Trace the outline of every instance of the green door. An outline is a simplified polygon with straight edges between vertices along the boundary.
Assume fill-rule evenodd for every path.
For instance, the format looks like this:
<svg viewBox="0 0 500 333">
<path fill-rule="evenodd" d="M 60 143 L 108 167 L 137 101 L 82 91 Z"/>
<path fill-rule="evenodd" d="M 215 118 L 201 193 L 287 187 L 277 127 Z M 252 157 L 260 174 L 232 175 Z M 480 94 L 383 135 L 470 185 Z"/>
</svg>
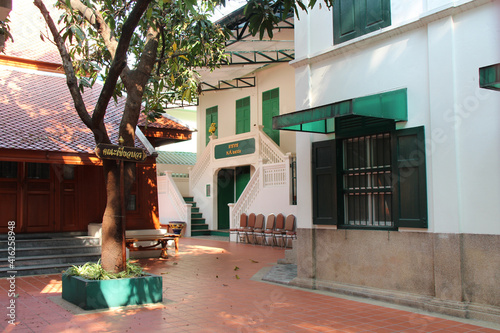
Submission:
<svg viewBox="0 0 500 333">
<path fill-rule="evenodd" d="M 250 179 L 250 166 L 243 166 L 241 167 L 237 167 L 235 172 L 236 190 L 236 201 L 237 201 L 248 183 Z"/>
<path fill-rule="evenodd" d="M 250 131 L 250 97 L 247 97 L 236 101 L 236 134 L 246 133 Z"/>
<path fill-rule="evenodd" d="M 218 174 L 217 189 L 217 206 L 218 230 L 225 230 L 229 229 L 229 217 L 230 219 L 228 203 L 235 203 L 235 194 L 234 173 L 234 169 L 221 169 Z"/>
<path fill-rule="evenodd" d="M 276 144 L 280 144 L 279 130 L 273 130 L 272 123 L 272 118 L 279 115 L 279 88 L 263 92 L 263 104 L 262 106 L 264 131 Z"/>
<path fill-rule="evenodd" d="M 218 136 L 218 106 L 213 106 L 215 107 L 207 108 L 206 111 L 206 142 L 207 146 L 210 140 L 209 136 L 210 136 L 209 130 L 211 126 L 212 122 L 216 124 L 216 130 L 214 134 L 214 135 Z"/>
</svg>

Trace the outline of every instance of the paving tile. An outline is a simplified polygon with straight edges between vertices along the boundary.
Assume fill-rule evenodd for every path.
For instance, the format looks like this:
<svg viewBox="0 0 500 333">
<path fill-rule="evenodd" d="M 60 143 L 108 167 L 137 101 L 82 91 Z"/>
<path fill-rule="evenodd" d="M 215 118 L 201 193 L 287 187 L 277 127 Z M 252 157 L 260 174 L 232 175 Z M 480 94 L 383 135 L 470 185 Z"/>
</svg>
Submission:
<svg viewBox="0 0 500 333">
<path fill-rule="evenodd" d="M 162 276 L 164 284 L 164 302 L 153 307 L 139 307 L 74 313 L 63 305 L 65 301 L 55 302 L 61 295 L 61 280 L 59 275 L 47 275 L 35 277 L 20 277 L 15 280 L 20 295 L 16 302 L 18 326 L 13 326 L 0 321 L 0 329 L 5 332 L 121 332 L 147 333 L 151 331 L 170 332 L 277 332 L 346 332 L 350 333 L 365 332 L 500 332 L 472 324 L 375 305 L 365 302 L 338 297 L 331 294 L 289 287 L 285 285 L 253 280 L 252 277 L 266 267 L 275 280 L 281 278 L 285 284 L 293 272 L 293 267 L 280 267 L 274 271 L 277 261 L 284 256 L 284 249 L 233 243 L 208 239 L 182 238 L 179 253 L 167 259 L 138 259 L 139 263 L 148 271 Z M 0 279 L 0 292 L 8 285 L 5 279 Z M 0 303 L 7 301 L 7 292 L 1 292 Z"/>
</svg>

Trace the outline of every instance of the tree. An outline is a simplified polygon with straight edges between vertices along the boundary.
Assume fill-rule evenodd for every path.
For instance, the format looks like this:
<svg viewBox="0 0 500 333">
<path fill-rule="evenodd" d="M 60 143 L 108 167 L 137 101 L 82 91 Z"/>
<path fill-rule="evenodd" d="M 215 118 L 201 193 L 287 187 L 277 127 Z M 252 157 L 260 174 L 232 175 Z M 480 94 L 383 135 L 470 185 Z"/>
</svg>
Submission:
<svg viewBox="0 0 500 333">
<path fill-rule="evenodd" d="M 60 19 L 64 29 L 59 31 L 42 0 L 34 0 L 34 4 L 39 8 L 48 25 L 61 56 L 68 86 L 77 112 L 84 124 L 92 131 L 96 144 L 111 142 L 104 125 L 104 116 L 110 99 L 122 96 L 122 92 L 126 92 L 126 103 L 119 131 L 125 146 L 134 146 L 135 130 L 142 107 L 150 120 L 157 117 L 169 101 L 182 99 L 189 101 L 197 92 L 198 85 L 193 67 L 217 67 L 224 55 L 224 43 L 229 33 L 208 21 L 207 13 L 224 0 L 184 0 L 180 1 L 162 0 L 59 0 L 56 5 L 66 12 Z M 117 163 L 111 160 L 103 160 L 107 200 L 103 220 L 102 267 L 108 271 L 117 272 L 124 269 L 123 243 L 124 227 L 122 223 L 119 190 L 120 171 Z M 245 11 L 249 21 L 250 32 L 254 35 L 259 32 L 261 39 L 265 32 L 272 38 L 272 30 L 282 14 L 292 12 L 299 16 L 299 8 L 307 12 L 307 6 L 300 0 L 250 0 Z M 102 74 L 104 84 L 93 113 L 89 113 L 80 93 L 86 88 L 91 87 Z M 135 163 L 126 162 L 124 168 L 125 192 L 127 198 L 135 177 Z M 331 7 L 334 0 L 324 0 L 327 7 Z M 308 7 L 312 8 L 317 0 L 310 0 Z"/>
<path fill-rule="evenodd" d="M 111 97 L 116 98 L 126 92 L 126 102 L 118 134 L 124 139 L 123 145 L 131 147 L 135 146 L 135 130 L 143 103 L 149 118 L 154 118 L 162 112 L 165 104 L 174 99 L 190 100 L 198 90 L 193 70 L 196 66 L 216 67 L 223 56 L 224 45 L 227 35 L 226 31 L 208 21 L 207 14 L 216 3 L 211 0 L 204 0 L 200 2 L 170 2 L 159 0 L 116 1 L 74 0 L 58 1 L 57 6 L 65 11 L 60 20 L 63 26 L 62 30 L 58 29 L 42 0 L 34 0 L 34 4 L 39 8 L 49 28 L 62 59 L 68 85 L 77 113 L 85 125 L 92 131 L 96 143 L 111 143 L 104 122 L 104 116 Z M 112 160 L 103 160 L 107 200 L 102 227 L 103 236 L 101 262 L 104 269 L 113 272 L 123 271 L 125 263 L 123 253 L 124 229 L 121 216 L 120 183 L 120 169 L 117 162 Z M 101 74 L 104 82 L 99 98 L 91 115 L 84 103 L 81 94 L 85 88 L 92 87 Z M 124 187 L 126 198 L 135 179 L 135 163 L 124 162 Z"/>
</svg>

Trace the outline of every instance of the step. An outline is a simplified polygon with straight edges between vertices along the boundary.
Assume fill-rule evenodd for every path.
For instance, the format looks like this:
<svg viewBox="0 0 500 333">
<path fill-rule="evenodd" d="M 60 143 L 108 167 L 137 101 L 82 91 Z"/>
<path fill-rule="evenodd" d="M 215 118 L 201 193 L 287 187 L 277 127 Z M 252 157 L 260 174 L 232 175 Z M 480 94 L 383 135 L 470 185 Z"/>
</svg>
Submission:
<svg viewBox="0 0 500 333">
<path fill-rule="evenodd" d="M 194 201 L 194 197 L 183 197 L 183 199 L 187 202 L 193 202 Z"/>
<path fill-rule="evenodd" d="M 15 239 L 15 246 L 16 250 L 23 249 L 33 248 L 38 247 L 52 247 L 61 246 L 61 247 L 82 245 L 99 245 L 99 238 L 88 236 L 80 236 L 76 237 L 71 237 L 49 238 L 25 239 Z M 7 249 L 8 244 L 8 240 L 0 240 L 0 250 Z"/>
<path fill-rule="evenodd" d="M 229 230 L 210 230 L 210 235 L 214 236 L 218 236 L 229 237 L 230 235 Z"/>
<path fill-rule="evenodd" d="M 191 213 L 196 213 L 200 211 L 200 208 L 198 207 L 192 207 L 191 209 Z"/>
<path fill-rule="evenodd" d="M 76 253 L 78 254 L 55 255 L 35 256 L 16 258 L 15 262 L 13 263 L 15 267 L 33 266 L 44 265 L 67 264 L 72 265 L 76 262 L 96 262 L 100 259 L 101 255 L 100 253 Z M 10 263 L 8 262 L 8 258 L 0 258 L 0 268 L 5 268 L 10 266 Z"/>
<path fill-rule="evenodd" d="M 205 224 L 205 219 L 203 218 L 192 218 L 191 221 L 191 225 L 194 225 Z"/>
<path fill-rule="evenodd" d="M 206 229 L 208 230 L 193 230 L 191 231 L 191 235 L 192 237 L 199 236 L 206 236 L 210 235 L 210 230 Z"/>
<path fill-rule="evenodd" d="M 102 247 L 98 245 L 82 245 L 78 246 L 53 247 L 52 246 L 48 247 L 19 248 L 16 247 L 15 252 L 15 258 L 30 257 L 36 254 L 37 256 L 54 255 L 73 254 L 77 253 L 92 254 L 100 253 Z M 8 253 L 7 249 L 0 249 L 0 258 L 4 258 L 8 257 Z"/>
<path fill-rule="evenodd" d="M 193 225 L 192 223 L 191 228 L 192 232 L 194 230 L 208 230 L 208 225 L 206 224 L 197 224 Z"/>
<path fill-rule="evenodd" d="M 193 213 L 192 211 L 191 216 L 192 219 L 202 218 L 203 214 L 201 213 Z"/>
<path fill-rule="evenodd" d="M 45 239 L 62 238 L 83 237 L 87 236 L 87 232 L 79 231 L 77 232 L 70 232 L 48 233 L 16 233 L 15 235 L 16 241 L 21 240 L 27 240 L 25 239 L 34 240 Z M 0 241 L 7 240 L 8 234 L 0 234 Z"/>
<path fill-rule="evenodd" d="M 10 269 L 6 268 L 0 268 L 0 278 L 7 277 L 12 275 L 19 276 L 36 275 L 55 274 L 59 274 L 63 271 L 66 270 L 73 265 L 78 266 L 83 265 L 87 262 L 75 262 L 77 263 L 70 264 L 66 263 L 62 264 L 50 264 L 31 266 L 23 266 L 15 267 L 15 274 Z"/>
</svg>

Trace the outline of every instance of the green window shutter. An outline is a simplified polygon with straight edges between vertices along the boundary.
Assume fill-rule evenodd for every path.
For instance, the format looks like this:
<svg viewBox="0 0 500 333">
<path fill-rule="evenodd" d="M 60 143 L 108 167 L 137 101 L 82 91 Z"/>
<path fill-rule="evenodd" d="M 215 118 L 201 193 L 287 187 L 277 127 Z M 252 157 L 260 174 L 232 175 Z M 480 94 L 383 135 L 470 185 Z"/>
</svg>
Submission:
<svg viewBox="0 0 500 333">
<path fill-rule="evenodd" d="M 395 174 L 398 180 L 395 185 L 395 197 L 397 210 L 395 215 L 397 220 L 397 227 L 427 228 L 427 201 L 426 178 L 426 166 L 424 132 L 424 127 L 413 128 L 396 131 L 395 135 L 396 143 L 396 167 Z"/>
<path fill-rule="evenodd" d="M 236 101 L 236 134 L 246 133 L 250 131 L 250 97 L 247 97 Z"/>
<path fill-rule="evenodd" d="M 363 35 L 391 25 L 391 19 L 390 0 L 369 0 L 365 1 L 359 0 L 336 0 L 333 5 L 334 35 L 334 44 L 338 44 Z"/>
<path fill-rule="evenodd" d="M 336 143 L 334 139 L 326 141 L 314 142 L 312 145 L 312 186 L 313 193 L 312 197 L 313 201 L 313 223 L 324 225 L 337 225 L 337 186 L 336 163 Z"/>
<path fill-rule="evenodd" d="M 210 140 L 210 135 L 209 130 L 212 123 L 215 123 L 217 127 L 216 131 L 215 131 L 214 135 L 218 136 L 218 126 L 219 128 L 218 119 L 218 106 L 213 106 L 215 107 L 207 108 L 206 111 L 206 142 L 207 146 Z"/>
<path fill-rule="evenodd" d="M 277 88 L 269 91 L 263 92 L 263 98 L 262 111 L 264 131 L 276 144 L 280 144 L 280 130 L 274 130 L 272 124 L 272 118 L 279 115 L 279 88 Z"/>
</svg>

